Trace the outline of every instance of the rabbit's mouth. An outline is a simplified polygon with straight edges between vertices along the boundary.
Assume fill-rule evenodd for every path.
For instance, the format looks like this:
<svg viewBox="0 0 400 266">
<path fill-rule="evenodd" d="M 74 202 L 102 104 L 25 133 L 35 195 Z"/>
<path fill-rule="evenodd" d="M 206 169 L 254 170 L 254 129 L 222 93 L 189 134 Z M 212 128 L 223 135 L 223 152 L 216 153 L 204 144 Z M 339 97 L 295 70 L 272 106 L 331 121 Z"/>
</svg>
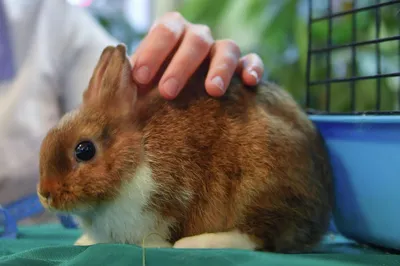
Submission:
<svg viewBox="0 0 400 266">
<path fill-rule="evenodd" d="M 40 201 L 44 208 L 51 212 L 63 213 L 70 214 L 77 213 L 81 213 L 89 209 L 87 204 L 78 203 L 77 197 L 76 197 L 71 193 L 67 191 L 62 191 L 64 192 L 57 191 L 57 193 L 51 193 L 47 190 L 41 189 L 39 184 L 37 187 L 37 194 Z"/>
<path fill-rule="evenodd" d="M 49 198 L 44 195 L 44 194 L 40 192 L 39 187 L 37 190 L 37 194 L 40 201 L 44 208 L 49 209 L 50 206 L 49 202 Z"/>
</svg>

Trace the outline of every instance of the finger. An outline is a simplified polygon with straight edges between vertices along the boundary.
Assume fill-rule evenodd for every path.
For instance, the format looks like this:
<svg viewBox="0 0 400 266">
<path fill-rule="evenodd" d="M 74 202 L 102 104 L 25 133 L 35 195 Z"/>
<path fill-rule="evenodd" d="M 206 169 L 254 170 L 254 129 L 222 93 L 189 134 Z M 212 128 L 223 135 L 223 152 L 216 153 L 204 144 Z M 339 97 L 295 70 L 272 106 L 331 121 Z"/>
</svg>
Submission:
<svg viewBox="0 0 400 266">
<path fill-rule="evenodd" d="M 230 40 L 222 40 L 216 42 L 212 49 L 211 54 L 211 59 L 209 71 L 206 79 L 205 86 L 207 91 L 209 95 L 216 97 L 220 96 L 224 94 L 228 85 L 230 82 L 235 71 L 237 67 L 240 56 L 240 49 L 234 41 Z"/>
<path fill-rule="evenodd" d="M 131 60 L 133 67 L 133 74 L 135 81 L 141 84 L 146 84 L 152 80 L 162 64 L 177 44 L 182 36 L 187 22 L 178 12 L 171 12 L 158 19 L 152 27 L 149 32 L 140 45 L 135 53 L 131 58 Z"/>
<path fill-rule="evenodd" d="M 256 85 L 260 82 L 262 77 L 264 73 L 264 65 L 261 58 L 256 54 L 252 53 L 242 57 L 239 61 L 239 64 L 236 71 L 239 73 L 243 81 L 246 85 L 252 86 Z"/>
<path fill-rule="evenodd" d="M 162 96 L 168 99 L 172 99 L 176 97 L 189 79 L 207 56 L 214 42 L 210 29 L 206 26 L 202 25 L 191 25 L 187 27 L 186 32 L 181 44 L 166 70 L 160 81 L 159 89 Z"/>
</svg>

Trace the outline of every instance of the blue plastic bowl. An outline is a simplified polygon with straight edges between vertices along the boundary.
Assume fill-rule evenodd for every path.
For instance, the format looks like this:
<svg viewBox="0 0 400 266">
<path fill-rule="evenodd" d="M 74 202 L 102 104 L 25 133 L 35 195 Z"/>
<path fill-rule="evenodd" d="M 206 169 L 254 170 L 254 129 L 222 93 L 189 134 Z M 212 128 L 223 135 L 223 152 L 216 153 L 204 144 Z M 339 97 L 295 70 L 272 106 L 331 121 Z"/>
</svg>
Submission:
<svg viewBox="0 0 400 266">
<path fill-rule="evenodd" d="M 336 200 L 333 215 L 334 223 L 338 231 L 345 236 L 352 239 L 386 248 L 400 250 L 400 116 L 382 115 L 310 115 L 310 119 L 314 122 L 321 132 L 327 144 L 331 157 L 335 178 L 335 186 Z"/>
</svg>

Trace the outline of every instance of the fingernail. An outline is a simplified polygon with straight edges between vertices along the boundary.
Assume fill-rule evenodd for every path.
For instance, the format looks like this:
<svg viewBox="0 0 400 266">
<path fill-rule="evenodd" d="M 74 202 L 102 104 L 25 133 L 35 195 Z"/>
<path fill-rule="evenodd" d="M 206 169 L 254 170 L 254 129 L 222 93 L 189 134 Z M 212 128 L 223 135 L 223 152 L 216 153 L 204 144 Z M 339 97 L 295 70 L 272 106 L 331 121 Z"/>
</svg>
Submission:
<svg viewBox="0 0 400 266">
<path fill-rule="evenodd" d="M 149 68 L 147 66 L 143 66 L 138 69 L 137 69 L 135 74 L 135 78 L 139 83 L 143 83 L 143 84 L 147 83 L 149 78 L 150 74 Z"/>
<path fill-rule="evenodd" d="M 220 90 L 224 92 L 225 88 L 224 90 L 224 83 L 221 77 L 219 76 L 215 76 L 217 77 L 214 77 L 211 81 L 213 84 L 217 86 Z"/>
<path fill-rule="evenodd" d="M 163 86 L 164 90 L 169 96 L 174 97 L 177 95 L 178 91 L 178 85 L 179 85 L 176 79 L 175 78 L 171 78 L 169 79 L 163 83 Z"/>
<path fill-rule="evenodd" d="M 250 70 L 249 72 L 251 76 L 253 76 L 255 78 L 257 83 L 259 82 L 259 78 L 257 72 L 254 70 Z"/>
</svg>

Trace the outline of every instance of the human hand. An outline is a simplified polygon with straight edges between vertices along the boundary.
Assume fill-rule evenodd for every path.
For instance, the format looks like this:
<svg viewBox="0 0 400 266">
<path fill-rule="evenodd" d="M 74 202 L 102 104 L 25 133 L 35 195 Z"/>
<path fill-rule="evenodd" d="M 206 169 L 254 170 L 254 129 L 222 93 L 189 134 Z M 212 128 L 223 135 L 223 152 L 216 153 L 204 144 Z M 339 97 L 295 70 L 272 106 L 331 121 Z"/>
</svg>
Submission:
<svg viewBox="0 0 400 266">
<path fill-rule="evenodd" d="M 259 83 L 264 71 L 264 66 L 260 57 L 253 53 L 241 57 L 241 53 L 239 48 L 236 43 L 231 40 L 214 40 L 209 28 L 204 25 L 193 24 L 189 22 L 178 12 L 167 13 L 156 21 L 151 29 L 131 58 L 133 66 L 133 76 L 136 82 L 140 84 L 139 89 L 142 93 L 146 93 L 149 87 L 147 86 L 153 79 L 167 58 L 175 51 L 173 57 L 159 81 L 159 89 L 162 96 L 167 99 L 174 99 L 179 93 L 189 79 L 207 56 L 210 55 L 211 60 L 205 83 L 205 88 L 209 95 L 216 97 L 223 95 L 235 71 L 240 75 L 246 85 L 255 85 Z"/>
</svg>

